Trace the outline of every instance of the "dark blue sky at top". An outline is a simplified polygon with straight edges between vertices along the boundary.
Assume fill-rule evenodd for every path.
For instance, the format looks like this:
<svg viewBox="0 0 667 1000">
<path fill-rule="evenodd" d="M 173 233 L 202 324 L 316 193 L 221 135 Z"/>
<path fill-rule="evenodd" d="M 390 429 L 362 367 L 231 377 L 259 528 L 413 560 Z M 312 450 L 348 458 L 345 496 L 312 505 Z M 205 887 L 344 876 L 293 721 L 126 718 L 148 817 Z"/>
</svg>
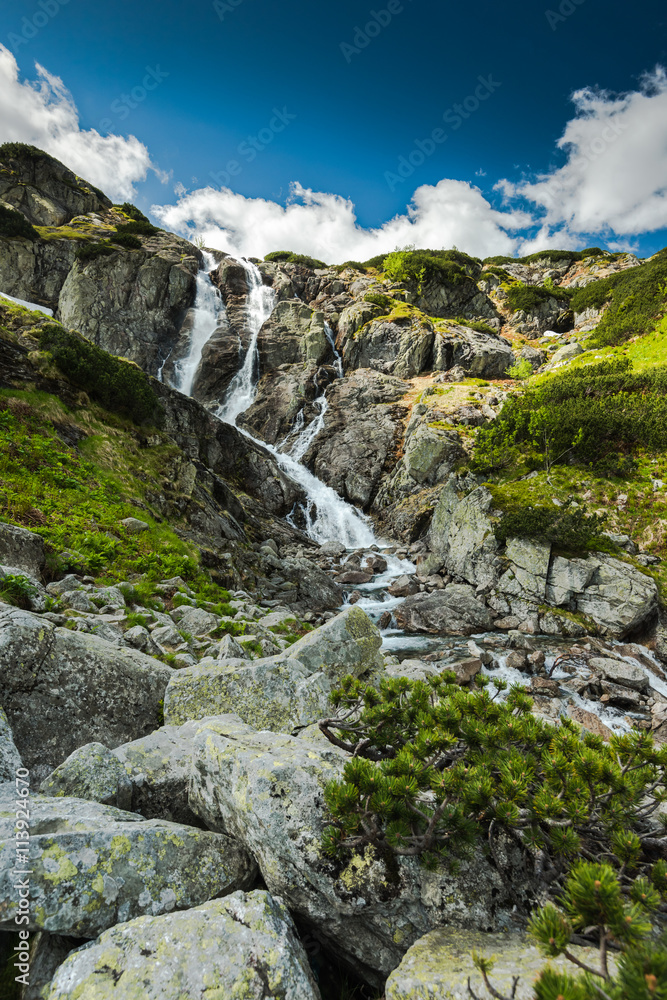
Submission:
<svg viewBox="0 0 667 1000">
<path fill-rule="evenodd" d="M 642 73 L 667 62 L 667 13 L 661 0 L 585 0 L 553 31 L 544 12 L 558 9 L 560 0 L 515 0 L 511 3 L 458 3 L 403 0 L 404 10 L 359 54 L 346 61 L 341 49 L 386 1 L 243 0 L 219 18 L 211 0 L 139 0 L 68 1 L 56 18 L 16 54 L 22 75 L 33 79 L 35 60 L 63 79 L 79 108 L 82 128 L 106 128 L 124 135 L 133 134 L 146 144 L 156 165 L 173 176 L 167 188 L 151 175 L 135 199 L 141 207 L 174 200 L 173 185 L 180 181 L 187 189 L 206 185 L 237 155 L 240 142 L 269 125 L 275 106 L 297 117 L 229 186 L 245 195 L 285 201 L 292 181 L 353 199 L 362 226 L 377 226 L 405 208 L 415 188 L 447 177 L 475 183 L 493 200 L 492 185 L 504 177 L 516 181 L 565 162 L 555 145 L 573 111 L 569 98 L 575 89 L 595 85 L 618 92 L 636 88 Z M 443 112 L 473 92 L 480 75 L 501 83 L 498 91 L 407 180 L 392 192 L 383 175 L 442 122 Z M 123 120 L 111 107 L 141 82 L 149 66 L 169 76 Z M 1 3 L 0 42 L 38 9 L 36 2 Z M 667 243 L 664 231 L 640 239 L 641 250 L 651 252 Z"/>
</svg>

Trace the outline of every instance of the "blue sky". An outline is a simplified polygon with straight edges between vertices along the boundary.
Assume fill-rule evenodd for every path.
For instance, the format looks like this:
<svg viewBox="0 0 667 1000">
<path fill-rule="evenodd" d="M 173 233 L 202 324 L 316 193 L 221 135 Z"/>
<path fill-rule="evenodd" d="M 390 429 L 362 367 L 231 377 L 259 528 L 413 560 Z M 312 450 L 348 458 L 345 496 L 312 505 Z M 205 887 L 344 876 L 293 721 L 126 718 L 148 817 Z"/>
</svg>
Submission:
<svg viewBox="0 0 667 1000">
<path fill-rule="evenodd" d="M 134 201 L 145 210 L 182 203 L 180 209 L 156 214 L 164 223 L 232 241 L 257 242 L 258 253 L 274 248 L 266 239 L 293 239 L 301 248 L 326 246 L 327 225 L 332 225 L 330 259 L 341 255 L 350 223 L 340 198 L 354 204 L 354 227 L 378 231 L 397 215 L 403 219 L 416 189 L 425 188 L 416 216 L 431 218 L 414 235 L 452 237 L 466 250 L 465 218 L 449 227 L 447 212 L 470 212 L 470 249 L 498 252 L 506 235 L 515 248 L 531 249 L 531 239 L 551 243 L 633 245 L 645 256 L 667 244 L 667 211 L 663 213 L 667 135 L 656 136 L 667 90 L 658 77 L 642 82 L 643 75 L 667 64 L 667 16 L 663 2 L 644 0 L 630 7 L 619 0 L 562 0 L 544 5 L 538 0 L 516 0 L 511 4 L 435 4 L 422 0 L 380 0 L 376 3 L 255 0 L 104 2 L 39 0 L 1 5 L 0 41 L 18 62 L 18 86 L 36 85 L 35 62 L 63 82 L 89 148 L 99 136 L 137 137 L 126 170 Z M 0 111 L 0 139 L 40 140 L 86 176 L 85 144 L 79 134 L 70 155 L 65 132 L 53 139 L 54 126 L 41 112 L 60 112 L 61 96 L 43 98 L 44 108 L 30 107 L 20 121 Z M 620 147 L 636 148 L 623 124 L 608 142 L 598 136 L 611 118 L 620 123 L 621 112 L 648 145 L 638 160 Z M 304 188 L 339 199 L 295 199 L 305 211 L 292 219 L 281 213 L 296 181 Z M 114 187 L 112 155 L 106 157 L 106 171 L 90 153 L 89 179 Z M 579 158 L 556 146 L 569 121 L 580 139 Z M 596 175 L 609 185 L 609 218 L 596 200 Z M 374 241 L 380 243 L 411 231 L 407 221 Z M 374 243 L 351 235 L 350 256 Z M 493 211 L 517 213 L 513 228 L 493 215 Z M 488 218 L 471 192 L 475 187 L 489 204 Z M 532 187 L 543 176 L 551 177 L 546 191 Z M 586 90 L 589 95 L 574 106 L 571 95 Z M 649 158 L 653 168 L 645 178 L 641 164 Z M 198 192 L 228 190 L 224 198 Z M 114 155 L 123 156 L 124 144 L 116 143 Z M 438 189 L 442 180 L 464 182 Z M 145 147 L 143 168 L 136 147 Z M 608 92 L 597 100 L 590 88 Z"/>
</svg>

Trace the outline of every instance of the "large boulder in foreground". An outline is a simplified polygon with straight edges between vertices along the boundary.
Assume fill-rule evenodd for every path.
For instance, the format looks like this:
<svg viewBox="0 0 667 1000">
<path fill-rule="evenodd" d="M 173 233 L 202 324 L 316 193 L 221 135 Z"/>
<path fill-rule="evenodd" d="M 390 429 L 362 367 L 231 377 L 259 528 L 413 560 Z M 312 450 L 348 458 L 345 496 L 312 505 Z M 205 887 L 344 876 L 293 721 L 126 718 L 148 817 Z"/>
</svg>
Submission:
<svg viewBox="0 0 667 1000">
<path fill-rule="evenodd" d="M 495 963 L 490 981 L 499 994 L 516 996 L 516 1000 L 534 1000 L 533 980 L 548 962 L 528 936 L 518 932 L 497 934 L 447 927 L 442 927 L 429 933 L 414 944 L 386 982 L 385 1000 L 469 1000 L 468 979 L 475 994 L 480 998 L 488 996 L 482 977 L 474 965 L 470 954 L 474 951 L 486 957 L 494 957 Z M 599 953 L 597 949 L 573 945 L 570 950 L 579 960 L 595 968 L 599 963 Z M 561 957 L 550 962 L 561 971 L 576 971 L 569 961 Z M 511 994 L 515 976 L 520 977 L 516 994 Z"/>
<path fill-rule="evenodd" d="M 1 606 L 0 611 L 0 661 L 3 667 L 0 682 L 0 699 L 12 727 L 15 741 L 24 763 L 33 773 L 33 780 L 41 780 L 76 749 L 84 744 L 98 742 L 110 748 L 148 734 L 159 725 L 164 695 L 173 670 L 155 659 L 132 649 L 115 646 L 93 635 L 55 627 L 48 621 L 16 608 Z"/>
<path fill-rule="evenodd" d="M 0 708 L 0 782 L 9 781 L 14 781 L 17 769 L 22 767 L 22 762 L 18 751 L 15 745 L 12 732 L 6 714 L 2 708 Z"/>
<path fill-rule="evenodd" d="M 525 875 L 520 872 L 519 859 L 507 854 L 512 880 L 506 882 L 480 851 L 472 861 L 462 863 L 456 876 L 444 870 L 428 872 L 414 859 L 379 859 L 371 849 L 345 864 L 335 864 L 322 854 L 321 835 L 328 822 L 324 802 L 324 790 L 329 781 L 341 778 L 345 755 L 316 741 L 262 732 L 238 739 L 228 739 L 223 730 L 216 734 L 214 719 L 196 739 L 189 805 L 211 827 L 241 841 L 257 860 L 268 890 L 284 899 L 290 910 L 304 919 L 316 935 L 373 982 L 379 984 L 420 936 L 442 923 L 487 929 L 507 926 L 513 906 L 521 907 L 525 894 Z"/>
<path fill-rule="evenodd" d="M 234 712 L 248 725 L 277 732 L 290 732 L 297 727 L 310 725 L 327 713 L 329 692 L 347 673 L 359 677 L 380 669 L 383 662 L 379 652 L 382 642 L 380 632 L 361 609 L 352 607 L 297 642 L 282 654 L 249 662 L 239 658 L 220 662 L 205 658 L 199 664 L 174 673 L 165 696 L 165 720 L 170 725 L 181 726 L 187 721 Z"/>
<path fill-rule="evenodd" d="M 115 924 L 146 914 L 156 915 L 191 907 L 252 884 L 256 868 L 246 851 L 229 836 L 157 820 L 144 820 L 138 815 L 81 799 L 48 797 L 36 794 L 30 796 L 30 842 L 29 846 L 30 890 L 30 930 L 44 929 L 54 934 L 92 938 Z M 17 864 L 15 834 L 16 811 L 14 786 L 6 784 L 0 791 L 0 926 L 6 930 L 13 926 L 19 902 L 12 870 Z"/>
<path fill-rule="evenodd" d="M 319 1000 L 320 995 L 290 915 L 282 902 L 259 890 L 247 894 L 240 891 L 182 913 L 156 917 L 143 917 L 107 930 L 98 940 L 71 954 L 59 968 L 51 983 L 49 1000 L 69 1000 L 73 997 L 88 997 L 103 1000 L 221 1000 L 260 998 L 275 1000 Z"/>
</svg>

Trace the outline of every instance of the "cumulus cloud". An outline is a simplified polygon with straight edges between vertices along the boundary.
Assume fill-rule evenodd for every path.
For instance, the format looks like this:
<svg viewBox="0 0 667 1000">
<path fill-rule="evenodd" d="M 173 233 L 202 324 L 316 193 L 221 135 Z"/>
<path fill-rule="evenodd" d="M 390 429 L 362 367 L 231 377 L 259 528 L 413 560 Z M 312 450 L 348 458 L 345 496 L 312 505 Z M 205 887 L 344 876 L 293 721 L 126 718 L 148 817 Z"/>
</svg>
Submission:
<svg viewBox="0 0 667 1000">
<path fill-rule="evenodd" d="M 639 90 L 616 96 L 607 91 L 588 88 L 573 93 L 576 116 L 568 123 L 557 146 L 567 154 L 567 162 L 561 167 L 528 182 L 518 184 L 502 181 L 497 186 L 506 199 L 520 197 L 537 206 L 541 213 L 544 227 L 542 234 L 553 240 L 553 227 L 571 234 L 610 232 L 619 235 L 632 235 L 667 227 L 667 72 L 659 67 L 642 78 Z"/>
<path fill-rule="evenodd" d="M 519 241 L 513 233 L 533 221 L 524 211 L 495 211 L 477 188 L 461 181 L 443 180 L 434 186 L 426 185 L 417 188 L 406 211 L 377 228 L 364 228 L 358 224 L 354 203 L 335 194 L 312 191 L 295 182 L 286 206 L 269 200 L 245 197 L 228 189 L 203 188 L 182 196 L 175 205 L 154 205 L 152 210 L 165 226 L 193 236 L 203 236 L 207 245 L 235 254 L 262 255 L 279 248 L 308 254 L 333 264 L 351 259 L 362 260 L 409 244 L 436 249 L 456 246 L 474 255 L 511 254 Z"/>
<path fill-rule="evenodd" d="M 136 183 L 145 179 L 149 169 L 154 169 L 147 148 L 134 136 L 125 137 L 114 135 L 103 136 L 94 129 L 84 130 L 80 128 L 78 111 L 71 95 L 60 78 L 49 73 L 44 67 L 36 63 L 37 81 L 21 81 L 15 56 L 5 47 L 0 44 L 0 141 L 20 141 L 35 145 L 56 157 L 82 177 L 99 187 L 116 202 L 134 197 Z"/>
</svg>

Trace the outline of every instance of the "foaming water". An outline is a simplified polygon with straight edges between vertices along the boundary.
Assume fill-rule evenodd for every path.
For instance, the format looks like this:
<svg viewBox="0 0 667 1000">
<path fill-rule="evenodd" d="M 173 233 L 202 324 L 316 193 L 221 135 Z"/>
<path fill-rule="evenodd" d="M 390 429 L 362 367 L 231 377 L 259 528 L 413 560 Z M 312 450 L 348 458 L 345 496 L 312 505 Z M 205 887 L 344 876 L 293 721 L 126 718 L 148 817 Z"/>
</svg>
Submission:
<svg viewBox="0 0 667 1000">
<path fill-rule="evenodd" d="M 246 272 L 248 291 L 246 302 L 246 322 L 251 334 L 250 342 L 241 367 L 230 384 L 226 397 L 216 414 L 221 421 L 235 425 L 239 416 L 252 405 L 256 397 L 259 364 L 258 343 L 259 332 L 265 321 L 271 316 L 276 303 L 275 290 L 263 284 L 261 272 L 256 266 L 242 258 L 239 262 Z"/>
<path fill-rule="evenodd" d="M 196 296 L 189 354 L 175 365 L 174 376 L 174 388 L 187 396 L 191 395 L 195 378 L 200 366 L 204 348 L 226 316 L 226 310 L 219 291 L 211 282 L 210 274 L 218 264 L 211 253 L 204 253 L 205 268 L 199 271 L 196 281 Z M 158 378 L 162 381 L 162 371 L 167 358 L 159 371 Z"/>
</svg>

